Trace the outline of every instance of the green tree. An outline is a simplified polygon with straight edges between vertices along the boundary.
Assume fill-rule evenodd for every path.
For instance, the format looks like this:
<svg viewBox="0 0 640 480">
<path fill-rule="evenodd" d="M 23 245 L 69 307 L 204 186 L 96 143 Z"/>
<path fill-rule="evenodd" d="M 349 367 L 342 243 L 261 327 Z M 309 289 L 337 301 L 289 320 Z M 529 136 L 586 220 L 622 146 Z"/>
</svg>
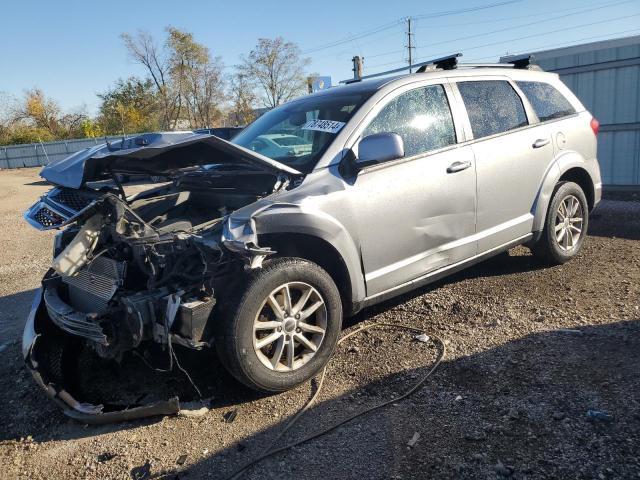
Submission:
<svg viewBox="0 0 640 480">
<path fill-rule="evenodd" d="M 82 111 L 64 113 L 56 101 L 46 96 L 41 90 L 34 88 L 25 92 L 22 99 L 11 99 L 11 106 L 2 112 L 0 123 L 0 141 L 4 144 L 35 143 L 41 141 L 49 141 L 61 139 L 79 138 L 84 136 L 82 125 L 89 117 Z"/>
<path fill-rule="evenodd" d="M 133 76 L 124 80 L 119 78 L 114 87 L 98 95 L 101 101 L 99 118 L 98 122 L 105 134 L 120 134 L 145 132 L 163 129 L 160 104 L 157 92 L 151 79 L 143 80 Z"/>
</svg>

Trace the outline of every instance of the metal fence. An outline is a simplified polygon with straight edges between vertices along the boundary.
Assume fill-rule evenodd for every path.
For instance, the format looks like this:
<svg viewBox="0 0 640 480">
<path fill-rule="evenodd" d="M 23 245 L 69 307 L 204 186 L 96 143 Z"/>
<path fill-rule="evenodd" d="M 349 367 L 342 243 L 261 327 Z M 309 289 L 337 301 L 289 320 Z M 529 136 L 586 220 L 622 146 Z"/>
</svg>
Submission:
<svg viewBox="0 0 640 480">
<path fill-rule="evenodd" d="M 60 160 L 76 152 L 105 142 L 105 137 L 98 138 L 89 138 L 50 142 L 5 146 L 0 146 L 0 169 L 7 169 L 28 167 L 43 166 Z M 122 136 L 110 136 L 106 137 L 107 141 L 120 140 Z"/>
<path fill-rule="evenodd" d="M 585 106 L 600 121 L 600 132 L 598 138 L 598 158 L 601 170 L 603 184 L 610 186 L 640 186 L 640 35 L 624 38 L 609 40 L 533 53 L 535 60 L 544 70 L 558 73 L 563 81 L 580 99 Z M 503 57 L 500 61 L 505 61 L 509 57 Z"/>
</svg>

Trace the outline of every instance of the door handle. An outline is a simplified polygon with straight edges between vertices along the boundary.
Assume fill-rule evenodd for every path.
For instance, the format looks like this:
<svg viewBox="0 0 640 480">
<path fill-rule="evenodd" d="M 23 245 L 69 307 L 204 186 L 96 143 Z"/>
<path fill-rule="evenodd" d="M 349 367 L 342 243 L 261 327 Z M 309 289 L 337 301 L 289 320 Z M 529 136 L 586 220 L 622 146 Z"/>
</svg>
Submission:
<svg viewBox="0 0 640 480">
<path fill-rule="evenodd" d="M 453 163 L 447 168 L 447 173 L 454 173 L 462 171 L 468 168 L 472 165 L 470 161 L 466 161 L 460 162 L 461 161 L 457 161 Z"/>
<path fill-rule="evenodd" d="M 540 148 L 550 143 L 550 141 L 547 137 L 547 139 L 538 139 L 533 143 L 532 148 Z"/>
</svg>

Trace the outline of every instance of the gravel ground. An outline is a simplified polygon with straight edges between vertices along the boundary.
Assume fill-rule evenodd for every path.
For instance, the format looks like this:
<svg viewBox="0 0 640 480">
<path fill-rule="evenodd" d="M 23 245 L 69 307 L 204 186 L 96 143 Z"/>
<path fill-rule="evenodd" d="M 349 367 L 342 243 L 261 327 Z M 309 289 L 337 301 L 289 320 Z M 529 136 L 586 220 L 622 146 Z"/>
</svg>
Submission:
<svg viewBox="0 0 640 480">
<path fill-rule="evenodd" d="M 376 321 L 409 324 L 446 339 L 447 353 L 444 362 L 422 388 L 410 398 L 363 417 L 319 439 L 268 459 L 248 471 L 245 478 L 519 478 L 640 478 L 640 202 L 619 195 L 602 203 L 592 218 L 590 233 L 581 256 L 565 266 L 543 269 L 534 262 L 527 248 L 518 248 L 435 285 L 369 309 L 346 322 L 346 332 Z M 200 417 L 166 417 L 106 426 L 86 426 L 69 420 L 39 391 L 23 366 L 19 350 L 19 336 L 35 288 L 49 262 L 52 234 L 37 232 L 21 220 L 21 212 L 47 189 L 32 169 L 0 172 L 0 412 L 0 468 L 3 478 L 45 479 L 52 478 L 222 478 L 259 454 L 314 391 L 309 384 L 279 395 L 261 396 L 245 390 L 223 373 L 213 355 L 195 356 L 179 351 L 181 359 L 207 397 L 208 412 Z M 433 342 L 421 343 L 407 333 L 375 328 L 344 343 L 333 358 L 319 402 L 282 441 L 294 440 L 401 392 L 418 380 L 431 367 L 437 352 Z M 119 384 L 137 385 L 143 376 L 146 394 L 178 393 L 185 400 L 196 400 L 192 389 L 182 376 L 154 374 L 137 364 L 138 377 L 129 377 L 118 371 L 105 372 L 106 394 L 114 394 Z M 588 410 L 609 412 L 605 419 L 589 419 Z"/>
</svg>

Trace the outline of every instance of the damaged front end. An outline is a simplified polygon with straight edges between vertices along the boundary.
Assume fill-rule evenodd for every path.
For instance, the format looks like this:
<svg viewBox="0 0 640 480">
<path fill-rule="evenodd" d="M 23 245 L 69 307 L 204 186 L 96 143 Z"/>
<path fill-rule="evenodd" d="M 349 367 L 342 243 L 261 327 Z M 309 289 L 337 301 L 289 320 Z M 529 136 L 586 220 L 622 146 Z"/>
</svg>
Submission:
<svg viewBox="0 0 640 480">
<path fill-rule="evenodd" d="M 235 233 L 230 213 L 284 187 L 289 183 L 280 176 L 254 168 L 219 167 L 182 174 L 171 183 L 125 199 L 121 188 L 85 183 L 81 189 L 57 186 L 26 212 L 25 219 L 38 229 L 66 228 L 56 235 L 52 267 L 42 280 L 25 327 L 23 342 L 23 358 L 37 382 L 68 416 L 87 423 L 103 423 L 178 412 L 180 408 L 177 398 L 145 405 L 126 404 L 120 409 L 105 409 L 103 405 L 85 403 L 75 398 L 67 384 L 73 381 L 65 370 L 79 348 L 90 349 L 94 355 L 107 362 L 121 362 L 124 356 L 143 350 L 149 345 L 156 345 L 165 351 L 171 366 L 174 358 L 173 345 L 199 350 L 210 347 L 219 315 L 215 305 L 241 279 L 244 268 L 258 266 L 271 250 L 259 247 L 250 225 Z"/>
</svg>

